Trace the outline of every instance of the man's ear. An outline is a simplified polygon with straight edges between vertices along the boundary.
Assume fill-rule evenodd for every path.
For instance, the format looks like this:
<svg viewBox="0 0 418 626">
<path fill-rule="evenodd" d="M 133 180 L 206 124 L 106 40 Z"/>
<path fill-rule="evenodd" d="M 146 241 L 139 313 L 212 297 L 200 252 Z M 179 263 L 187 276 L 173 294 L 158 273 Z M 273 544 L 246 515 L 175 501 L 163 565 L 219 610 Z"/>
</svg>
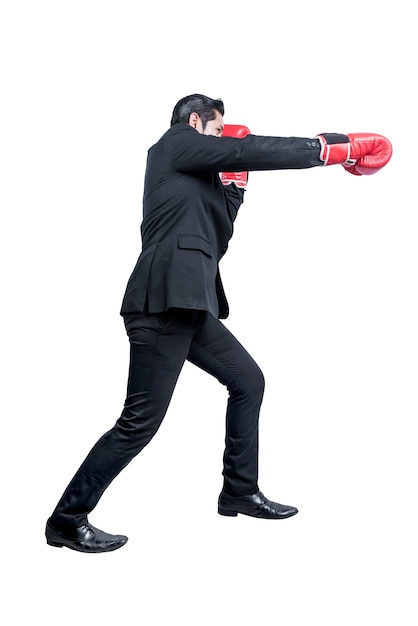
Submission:
<svg viewBox="0 0 418 626">
<path fill-rule="evenodd" d="M 188 124 L 195 128 L 196 128 L 198 122 L 200 118 L 198 114 L 195 112 L 194 112 L 190 114 Z"/>
</svg>

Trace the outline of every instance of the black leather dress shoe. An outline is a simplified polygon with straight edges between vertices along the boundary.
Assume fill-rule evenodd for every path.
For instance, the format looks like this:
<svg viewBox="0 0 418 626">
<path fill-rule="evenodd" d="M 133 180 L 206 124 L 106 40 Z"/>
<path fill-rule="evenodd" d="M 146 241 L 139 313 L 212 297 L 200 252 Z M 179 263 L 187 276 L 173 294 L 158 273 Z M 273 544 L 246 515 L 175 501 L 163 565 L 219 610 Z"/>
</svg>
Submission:
<svg viewBox="0 0 418 626">
<path fill-rule="evenodd" d="M 60 530 L 52 526 L 48 519 L 45 534 L 48 545 L 56 547 L 65 547 L 82 552 L 97 553 L 113 551 L 121 547 L 128 541 L 128 537 L 121 535 L 112 535 L 96 528 L 92 525 L 88 523 L 71 531 L 66 531 Z"/>
<path fill-rule="evenodd" d="M 282 519 L 290 517 L 298 513 L 298 509 L 294 507 L 273 502 L 267 499 L 260 490 L 255 494 L 237 497 L 230 496 L 222 491 L 219 497 L 218 504 L 218 513 L 225 516 L 237 516 L 238 513 L 254 517 L 268 519 Z"/>
</svg>

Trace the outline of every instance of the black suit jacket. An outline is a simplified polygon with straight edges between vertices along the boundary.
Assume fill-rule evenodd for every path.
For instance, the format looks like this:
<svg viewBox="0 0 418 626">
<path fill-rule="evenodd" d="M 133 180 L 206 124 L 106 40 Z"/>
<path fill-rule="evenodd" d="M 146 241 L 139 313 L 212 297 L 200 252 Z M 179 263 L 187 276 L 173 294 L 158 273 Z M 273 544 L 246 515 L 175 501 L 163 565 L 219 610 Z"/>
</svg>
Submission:
<svg viewBox="0 0 418 626">
<path fill-rule="evenodd" d="M 220 181 L 219 172 L 309 168 L 324 164 L 319 159 L 320 145 L 317 139 L 270 137 L 250 135 L 244 138 L 205 136 L 189 125 L 180 123 L 171 127 L 155 145 L 149 149 L 144 183 L 143 218 L 141 228 L 142 250 L 128 282 L 122 304 L 121 315 L 136 312 L 160 313 L 172 307 L 205 310 L 220 318 L 227 318 L 229 311 L 219 272 L 219 262 L 226 251 L 233 232 L 233 223 L 244 197 L 244 191 L 233 184 L 225 186 Z"/>
</svg>

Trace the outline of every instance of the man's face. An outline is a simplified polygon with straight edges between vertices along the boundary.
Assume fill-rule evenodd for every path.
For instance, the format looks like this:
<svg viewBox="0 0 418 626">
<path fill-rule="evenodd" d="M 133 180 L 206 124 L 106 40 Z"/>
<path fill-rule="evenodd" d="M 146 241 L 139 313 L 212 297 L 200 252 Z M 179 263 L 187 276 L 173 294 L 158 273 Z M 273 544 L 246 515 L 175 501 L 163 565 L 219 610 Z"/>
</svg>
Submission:
<svg viewBox="0 0 418 626">
<path fill-rule="evenodd" d="M 222 115 L 216 110 L 216 117 L 212 120 L 208 121 L 204 129 L 203 127 L 202 120 L 197 114 L 192 114 L 196 116 L 193 125 L 199 133 L 206 135 L 210 135 L 219 137 L 222 135 L 224 128 L 224 124 Z"/>
</svg>

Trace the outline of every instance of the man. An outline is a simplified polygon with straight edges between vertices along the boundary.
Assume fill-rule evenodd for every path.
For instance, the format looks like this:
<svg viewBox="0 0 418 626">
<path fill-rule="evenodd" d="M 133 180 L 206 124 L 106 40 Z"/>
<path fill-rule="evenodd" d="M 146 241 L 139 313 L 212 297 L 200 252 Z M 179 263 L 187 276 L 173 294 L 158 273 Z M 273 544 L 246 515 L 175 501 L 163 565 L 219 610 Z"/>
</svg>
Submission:
<svg viewBox="0 0 418 626">
<path fill-rule="evenodd" d="M 263 374 L 256 363 L 220 320 L 228 317 L 228 306 L 218 268 L 233 233 L 233 224 L 244 197 L 248 171 L 309 168 L 340 163 L 353 174 L 373 173 L 387 163 L 391 155 L 390 142 L 380 135 L 348 135 L 326 134 L 313 138 L 264 137 L 251 135 L 246 127 L 229 126 L 224 134 L 224 102 L 194 93 L 180 100 L 174 108 L 170 128 L 149 151 L 144 184 L 142 235 L 142 250 L 127 285 L 121 309 L 130 343 L 130 365 L 125 406 L 114 427 L 99 439 L 69 484 L 46 525 L 46 537 L 49 545 L 69 548 L 84 552 L 103 552 L 117 549 L 126 543 L 127 536 L 107 534 L 91 525 L 87 518 L 112 480 L 146 446 L 157 431 L 167 410 L 179 375 L 186 359 L 217 378 L 228 390 L 225 449 L 223 463 L 223 486 L 217 503 L 220 515 L 235 516 L 239 513 L 260 518 L 283 519 L 297 514 L 297 508 L 269 501 L 258 487 L 258 423 L 264 388 Z"/>
</svg>

